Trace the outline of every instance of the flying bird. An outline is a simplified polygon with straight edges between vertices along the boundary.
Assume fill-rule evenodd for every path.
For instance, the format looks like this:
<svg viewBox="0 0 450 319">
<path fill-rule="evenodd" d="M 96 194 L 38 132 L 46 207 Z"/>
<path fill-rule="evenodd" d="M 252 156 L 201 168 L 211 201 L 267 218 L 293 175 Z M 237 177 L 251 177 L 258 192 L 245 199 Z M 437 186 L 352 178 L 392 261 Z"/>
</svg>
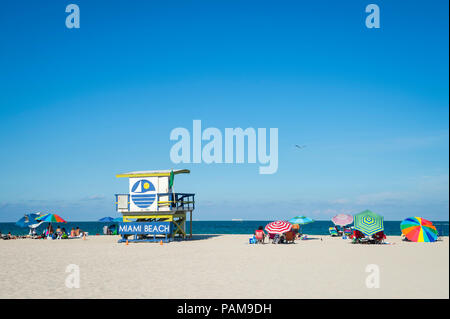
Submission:
<svg viewBox="0 0 450 319">
<path fill-rule="evenodd" d="M 306 145 L 301 145 L 301 146 L 296 144 L 295 146 L 300 149 L 302 149 L 306 147 Z"/>
</svg>

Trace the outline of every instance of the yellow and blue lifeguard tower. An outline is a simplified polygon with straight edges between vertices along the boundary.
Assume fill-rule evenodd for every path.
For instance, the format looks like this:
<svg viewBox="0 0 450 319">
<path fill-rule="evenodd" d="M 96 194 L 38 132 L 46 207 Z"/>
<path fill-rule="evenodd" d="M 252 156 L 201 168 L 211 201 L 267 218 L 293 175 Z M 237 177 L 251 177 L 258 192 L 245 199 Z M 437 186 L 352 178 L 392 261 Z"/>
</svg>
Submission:
<svg viewBox="0 0 450 319">
<path fill-rule="evenodd" d="M 118 242 L 131 241 L 163 241 L 167 242 L 176 239 L 187 239 L 186 229 L 187 215 L 189 212 L 189 238 L 192 238 L 192 212 L 195 207 L 195 194 L 189 193 L 174 193 L 174 180 L 176 175 L 190 173 L 187 169 L 173 170 L 137 171 L 115 175 L 119 178 L 129 178 L 129 194 L 116 194 L 116 210 L 123 215 L 123 222 L 119 224 L 119 234 L 123 236 Z"/>
</svg>

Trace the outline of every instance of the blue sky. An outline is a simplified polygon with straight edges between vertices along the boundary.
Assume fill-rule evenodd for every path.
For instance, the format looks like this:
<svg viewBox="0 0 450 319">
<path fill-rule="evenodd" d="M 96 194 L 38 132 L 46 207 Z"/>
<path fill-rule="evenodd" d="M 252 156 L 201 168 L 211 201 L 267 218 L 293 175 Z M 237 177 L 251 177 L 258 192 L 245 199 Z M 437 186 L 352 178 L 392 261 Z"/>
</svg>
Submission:
<svg viewBox="0 0 450 319">
<path fill-rule="evenodd" d="M 340 212 L 358 212 L 367 208 L 384 215 L 387 220 L 399 220 L 409 216 L 420 216 L 436 220 L 448 220 L 449 188 L 448 1 L 442 1 L 189 1 L 76 1 L 69 2 L 7 1 L 0 7 L 0 173 L 0 221 L 14 221 L 30 211 L 55 211 L 70 220 L 95 220 L 104 216 L 117 216 L 114 210 L 114 194 L 127 192 L 127 179 L 116 179 L 114 174 L 136 170 L 179 168 L 191 168 L 191 175 L 176 177 L 175 190 L 196 193 L 197 207 L 193 217 L 200 220 L 253 219 L 281 219 L 303 214 L 318 219 L 327 219 Z M 279 128 L 279 168 L 275 175 L 259 175 L 257 164 L 173 164 L 170 160 L 170 131 L 177 127 L 191 128 L 194 119 L 201 119 L 203 128 Z M 365 7 L 370 3 L 377 3 L 381 12 L 381 29 L 365 28 Z M 81 29 L 66 29 L 65 5 L 78 3 L 81 13 Z M 295 149 L 295 144 L 308 145 L 303 149 Z"/>
</svg>

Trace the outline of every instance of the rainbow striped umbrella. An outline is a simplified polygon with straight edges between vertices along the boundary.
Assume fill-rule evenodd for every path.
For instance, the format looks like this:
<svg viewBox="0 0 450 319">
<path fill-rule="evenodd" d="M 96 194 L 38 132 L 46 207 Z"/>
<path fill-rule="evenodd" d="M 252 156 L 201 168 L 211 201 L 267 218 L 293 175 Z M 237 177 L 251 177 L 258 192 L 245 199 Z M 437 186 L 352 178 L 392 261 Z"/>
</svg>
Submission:
<svg viewBox="0 0 450 319">
<path fill-rule="evenodd" d="M 418 217 L 409 217 L 402 221 L 400 227 L 402 232 L 410 241 L 417 242 L 433 242 L 437 240 L 438 235 L 436 227 L 429 221 L 425 219 Z"/>
<path fill-rule="evenodd" d="M 266 225 L 265 229 L 268 233 L 275 234 L 281 234 L 290 231 L 292 227 L 292 224 L 288 222 L 284 221 L 275 221 Z"/>
<path fill-rule="evenodd" d="M 344 226 L 351 224 L 353 221 L 353 216 L 348 214 L 338 214 L 332 218 L 332 220 L 335 225 Z"/>
<path fill-rule="evenodd" d="M 354 216 L 354 228 L 360 231 L 364 234 L 368 236 L 372 235 L 376 233 L 384 230 L 383 217 L 369 210 L 366 210 Z"/>
<path fill-rule="evenodd" d="M 66 221 L 58 215 L 56 214 L 46 214 L 37 218 L 36 219 L 36 220 L 46 222 L 67 223 L 66 222 Z"/>
</svg>

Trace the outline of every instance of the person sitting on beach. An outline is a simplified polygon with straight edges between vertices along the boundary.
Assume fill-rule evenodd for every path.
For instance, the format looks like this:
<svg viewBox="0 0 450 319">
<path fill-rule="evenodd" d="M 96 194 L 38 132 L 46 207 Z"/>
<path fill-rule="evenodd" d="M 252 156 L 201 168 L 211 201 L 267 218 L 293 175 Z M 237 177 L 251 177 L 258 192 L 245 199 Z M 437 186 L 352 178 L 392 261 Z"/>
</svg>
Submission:
<svg viewBox="0 0 450 319">
<path fill-rule="evenodd" d="M 289 231 L 285 233 L 284 232 L 285 239 L 285 243 L 290 243 L 288 242 L 294 243 L 296 239 L 296 235 L 293 230 Z"/>
<path fill-rule="evenodd" d="M 11 234 L 11 232 L 8 232 L 8 235 L 7 235 L 9 239 L 15 239 L 18 237 L 16 236 Z"/>
<path fill-rule="evenodd" d="M 74 228 L 72 227 L 70 234 L 69 238 L 70 236 L 72 238 L 76 236 L 76 232 Z"/>
<path fill-rule="evenodd" d="M 45 236 L 48 237 L 52 237 L 53 232 L 54 232 L 53 228 L 51 224 L 49 224 L 45 231 Z"/>
<path fill-rule="evenodd" d="M 336 224 L 335 228 L 338 235 L 339 236 L 343 235 L 342 234 L 342 232 Z"/>
<path fill-rule="evenodd" d="M 75 232 L 75 237 L 79 237 L 78 238 L 82 237 L 87 236 L 87 233 L 83 231 L 77 226 Z"/>
<path fill-rule="evenodd" d="M 65 228 L 62 228 L 61 233 L 61 239 L 67 239 L 68 237 L 67 233 Z"/>
<path fill-rule="evenodd" d="M 291 230 L 294 234 L 296 239 L 299 237 L 300 233 L 300 228 L 298 224 L 293 224 L 293 225 L 291 229 Z"/>
<path fill-rule="evenodd" d="M 110 235 L 117 235 L 117 231 L 116 224 L 115 226 L 114 224 L 110 226 L 109 229 Z"/>
<path fill-rule="evenodd" d="M 275 244 L 279 244 L 280 242 L 280 234 L 273 234 L 273 239 L 272 243 Z"/>
<path fill-rule="evenodd" d="M 61 239 L 62 234 L 62 230 L 61 229 L 59 225 L 55 231 L 56 239 Z"/>
<path fill-rule="evenodd" d="M 257 230 L 255 232 L 255 238 L 256 238 L 258 243 L 264 243 L 265 235 L 263 228 L 263 226 L 259 226 Z"/>
</svg>

